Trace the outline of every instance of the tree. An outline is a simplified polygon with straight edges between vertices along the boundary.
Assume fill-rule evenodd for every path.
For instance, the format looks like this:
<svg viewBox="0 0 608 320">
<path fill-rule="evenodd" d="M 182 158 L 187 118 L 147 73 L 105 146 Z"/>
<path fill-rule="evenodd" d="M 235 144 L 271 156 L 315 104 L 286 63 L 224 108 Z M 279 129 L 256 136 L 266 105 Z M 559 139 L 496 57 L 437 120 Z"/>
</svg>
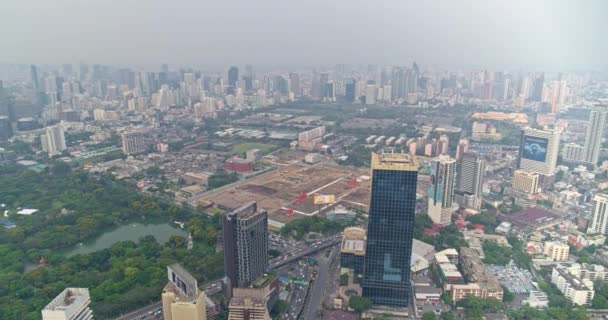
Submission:
<svg viewBox="0 0 608 320">
<path fill-rule="evenodd" d="M 443 312 L 442 314 L 441 312 L 440 320 L 455 320 L 455 316 L 454 313 L 450 312 Z"/>
<path fill-rule="evenodd" d="M 513 301 L 515 297 L 515 295 L 509 291 L 506 287 L 503 286 L 503 297 L 502 301 L 505 303 L 509 303 Z"/>
<path fill-rule="evenodd" d="M 436 320 L 437 318 L 437 317 L 434 312 L 429 312 L 431 311 L 423 313 L 422 318 L 422 320 Z"/>
<path fill-rule="evenodd" d="M 354 296 L 349 298 L 349 307 L 356 311 L 356 312 L 360 313 L 369 309 L 372 307 L 372 302 L 367 298 L 359 296 Z"/>
</svg>

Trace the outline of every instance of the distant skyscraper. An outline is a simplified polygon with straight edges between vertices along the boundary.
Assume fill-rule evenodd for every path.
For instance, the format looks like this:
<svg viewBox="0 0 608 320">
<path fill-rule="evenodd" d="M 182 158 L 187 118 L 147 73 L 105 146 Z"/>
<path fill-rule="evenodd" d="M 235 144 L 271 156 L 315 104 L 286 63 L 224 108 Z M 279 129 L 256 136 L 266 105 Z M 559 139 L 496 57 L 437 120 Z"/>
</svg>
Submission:
<svg viewBox="0 0 608 320">
<path fill-rule="evenodd" d="M 346 101 L 351 102 L 351 103 L 355 101 L 356 97 L 356 87 L 357 83 L 356 80 L 351 78 L 352 79 L 346 79 L 345 82 L 345 97 Z"/>
<path fill-rule="evenodd" d="M 66 145 L 63 127 L 59 125 L 54 126 L 45 128 L 44 133 L 40 136 L 42 148 L 48 155 L 50 157 L 60 154 L 64 150 L 66 149 Z"/>
<path fill-rule="evenodd" d="M 407 95 L 406 88 L 406 77 L 404 68 L 400 67 L 394 67 L 392 71 L 392 99 L 394 100 L 399 98 L 403 98 Z"/>
<path fill-rule="evenodd" d="M 467 207 L 479 210 L 481 206 L 483 183 L 483 179 L 485 175 L 486 162 L 478 154 L 466 152 L 462 156 L 458 164 L 458 177 L 456 185 L 456 198 L 461 207 Z"/>
<path fill-rule="evenodd" d="M 416 194 L 416 186 L 418 166 L 414 158 L 407 154 L 380 154 L 372 153 L 371 165 L 372 173 L 371 200 L 370 205 L 368 231 L 362 288 L 362 295 L 368 298 L 375 304 L 402 307 L 407 307 L 410 296 L 410 268 L 415 216 Z"/>
<path fill-rule="evenodd" d="M 428 191 L 428 215 L 435 224 L 447 225 L 451 223 L 452 206 L 454 195 L 456 168 L 456 161 L 448 155 L 441 155 L 431 162 L 431 185 Z"/>
<path fill-rule="evenodd" d="M 0 115 L 0 141 L 9 139 L 12 135 L 13 134 L 12 129 L 12 125 L 11 125 L 9 117 Z"/>
<path fill-rule="evenodd" d="M 31 65 L 30 68 L 30 78 L 34 92 L 40 92 L 40 87 L 38 74 L 36 65 Z"/>
<path fill-rule="evenodd" d="M 589 124 L 587 130 L 584 154 L 584 161 L 593 164 L 594 166 L 598 163 L 602 139 L 606 129 L 606 121 L 608 110 L 608 106 L 600 106 L 593 109 L 590 114 Z"/>
<path fill-rule="evenodd" d="M 469 140 L 465 138 L 466 139 L 460 139 L 457 147 L 456 154 L 456 160 L 460 160 L 462 157 L 464 153 L 468 152 L 469 146 Z"/>
<path fill-rule="evenodd" d="M 560 135 L 557 130 L 540 130 L 528 128 L 522 131 L 518 163 L 518 168 L 548 176 L 553 175 L 556 167 L 558 153 L 559 149 Z"/>
<path fill-rule="evenodd" d="M 290 73 L 289 72 L 290 87 L 290 91 L 293 92 L 296 97 L 298 97 L 301 95 L 300 78 L 298 73 L 292 73 L 294 72 Z"/>
<path fill-rule="evenodd" d="M 143 132 L 139 130 L 129 130 L 121 133 L 122 149 L 124 154 L 127 155 L 136 154 L 145 151 L 145 147 L 144 136 Z"/>
<path fill-rule="evenodd" d="M 227 276 L 230 280 L 232 287 L 247 287 L 253 281 L 267 271 L 268 265 L 268 219 L 266 211 L 258 211 L 256 202 L 250 202 L 225 214 L 223 218 L 224 260 L 225 271 Z"/>
<path fill-rule="evenodd" d="M 93 314 L 89 306 L 90 302 L 91 302 L 88 288 L 67 288 L 42 309 L 42 320 L 72 320 L 76 319 L 81 320 L 93 320 Z"/>
<path fill-rule="evenodd" d="M 375 84 L 368 84 L 365 89 L 365 104 L 368 105 L 372 105 L 376 104 L 377 90 L 377 88 Z"/>
<path fill-rule="evenodd" d="M 239 72 L 238 67 L 234 66 L 231 66 L 228 71 L 228 85 L 234 88 L 236 87 L 236 83 L 239 79 Z"/>
<path fill-rule="evenodd" d="M 592 201 L 593 206 L 591 224 L 586 232 L 591 234 L 595 233 L 604 234 L 608 234 L 608 194 L 596 194 Z"/>
</svg>

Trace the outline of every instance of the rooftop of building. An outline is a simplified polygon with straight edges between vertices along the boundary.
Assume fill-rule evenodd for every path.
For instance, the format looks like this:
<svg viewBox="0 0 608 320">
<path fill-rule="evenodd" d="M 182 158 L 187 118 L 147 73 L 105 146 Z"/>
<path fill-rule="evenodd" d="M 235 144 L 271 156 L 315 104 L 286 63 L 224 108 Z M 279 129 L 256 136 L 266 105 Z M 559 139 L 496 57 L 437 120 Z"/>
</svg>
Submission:
<svg viewBox="0 0 608 320">
<path fill-rule="evenodd" d="M 373 152 L 372 155 L 371 165 L 372 169 L 390 170 L 403 171 L 418 171 L 418 166 L 415 158 L 408 154 L 402 153 L 377 153 Z"/>
<path fill-rule="evenodd" d="M 573 289 L 581 291 L 588 290 L 593 290 L 593 288 L 588 286 L 580 279 L 571 274 L 566 268 L 563 268 L 559 266 L 553 269 L 560 274 L 559 275 L 565 279 Z"/>
<path fill-rule="evenodd" d="M 257 279 L 253 282 L 252 287 L 257 288 L 263 288 L 267 286 L 274 281 L 277 277 L 276 275 L 272 273 L 267 273 L 269 274 L 265 274 Z"/>
<path fill-rule="evenodd" d="M 48 305 L 44 307 L 43 311 L 61 311 L 65 310 L 69 308 L 73 305 L 83 305 L 87 304 L 90 300 L 89 291 L 87 288 L 67 288 L 53 299 Z"/>
<path fill-rule="evenodd" d="M 227 213 L 227 215 L 231 217 L 235 217 L 241 219 L 245 219 L 253 217 L 259 213 L 257 209 L 257 202 L 253 201 L 251 201 Z"/>
<path fill-rule="evenodd" d="M 494 275 L 488 269 L 481 259 L 477 250 L 470 248 L 460 248 L 460 254 L 462 267 L 468 281 L 480 284 L 488 289 L 501 289 L 501 285 Z"/>
</svg>

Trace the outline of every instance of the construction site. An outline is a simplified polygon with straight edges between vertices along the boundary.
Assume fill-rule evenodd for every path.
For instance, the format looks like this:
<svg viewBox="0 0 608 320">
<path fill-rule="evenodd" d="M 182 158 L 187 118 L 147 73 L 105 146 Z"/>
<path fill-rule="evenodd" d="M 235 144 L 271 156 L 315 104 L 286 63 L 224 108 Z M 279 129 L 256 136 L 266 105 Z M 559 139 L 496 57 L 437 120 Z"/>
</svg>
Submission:
<svg viewBox="0 0 608 320">
<path fill-rule="evenodd" d="M 367 208 L 369 204 L 370 181 L 369 174 L 369 169 L 362 169 L 340 166 L 331 162 L 323 161 L 313 165 L 307 165 L 297 161 L 282 162 L 276 169 L 253 178 L 208 193 L 196 201 L 203 206 L 213 205 L 223 209 L 235 208 L 248 201 L 257 201 L 259 207 L 268 211 L 270 219 L 283 223 L 306 216 L 322 215 L 336 205 L 340 204 L 345 207 Z M 331 196 L 322 204 L 314 204 L 315 196 Z"/>
</svg>

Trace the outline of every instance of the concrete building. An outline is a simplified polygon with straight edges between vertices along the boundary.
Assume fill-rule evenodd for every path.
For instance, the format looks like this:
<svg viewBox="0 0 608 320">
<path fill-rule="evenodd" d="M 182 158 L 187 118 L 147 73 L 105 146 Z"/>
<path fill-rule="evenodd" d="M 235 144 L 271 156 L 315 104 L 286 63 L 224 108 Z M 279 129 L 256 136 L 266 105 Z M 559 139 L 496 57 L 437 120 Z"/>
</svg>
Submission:
<svg viewBox="0 0 608 320">
<path fill-rule="evenodd" d="M 162 293 L 163 320 L 207 320 L 206 294 L 198 289 L 197 280 L 189 273 L 178 264 L 173 264 L 167 267 L 168 278 L 168 282 Z"/>
<path fill-rule="evenodd" d="M 562 157 L 564 161 L 573 162 L 580 162 L 584 160 L 585 154 L 585 148 L 582 146 L 573 143 L 569 143 L 564 145 L 562 153 Z"/>
<path fill-rule="evenodd" d="M 122 149 L 124 154 L 129 155 L 140 153 L 145 151 L 144 135 L 142 131 L 138 130 L 129 130 L 122 133 L 121 135 Z"/>
<path fill-rule="evenodd" d="M 465 152 L 461 155 L 461 159 L 458 164 L 458 177 L 455 190 L 455 200 L 461 207 L 470 208 L 477 210 L 481 208 L 483 184 L 483 180 L 485 175 L 486 162 L 478 154 Z"/>
<path fill-rule="evenodd" d="M 469 295 L 473 295 L 484 299 L 493 298 L 502 301 L 503 295 L 503 289 L 499 282 L 489 269 L 485 266 L 476 250 L 469 248 L 460 248 L 459 265 L 468 284 L 456 284 L 451 286 L 452 296 L 452 301 L 456 302 L 467 297 Z"/>
<path fill-rule="evenodd" d="M 52 157 L 59 154 L 67 148 L 63 128 L 60 124 L 55 126 L 45 128 L 44 133 L 40 137 L 42 148 L 47 153 L 49 157 Z"/>
<path fill-rule="evenodd" d="M 355 274 L 362 274 L 363 272 L 367 234 L 365 229 L 358 227 L 349 227 L 344 229 L 340 253 L 340 264 L 341 268 L 352 269 Z"/>
<path fill-rule="evenodd" d="M 522 136 L 520 146 L 518 162 L 518 169 L 522 169 L 547 176 L 552 176 L 555 171 L 559 149 L 560 135 L 557 130 L 542 130 L 527 128 L 522 131 Z"/>
<path fill-rule="evenodd" d="M 587 132 L 584 151 L 584 161 L 595 166 L 598 164 L 602 139 L 606 129 L 606 120 L 608 112 L 608 106 L 596 106 L 591 112 Z"/>
<path fill-rule="evenodd" d="M 565 243 L 559 242 L 549 241 L 544 244 L 543 254 L 549 257 L 555 261 L 567 261 L 569 254 L 569 245 Z"/>
<path fill-rule="evenodd" d="M 225 270 L 227 276 L 230 280 L 232 287 L 247 287 L 256 279 L 264 274 L 268 267 L 268 216 L 267 211 L 263 210 L 258 211 L 257 202 L 250 202 L 223 215 L 224 262 Z"/>
<path fill-rule="evenodd" d="M 431 185 L 428 191 L 428 214 L 433 223 L 445 225 L 451 224 L 451 215 L 453 211 L 452 205 L 454 197 L 455 180 L 456 170 L 456 161 L 448 155 L 441 155 L 431 162 Z"/>
<path fill-rule="evenodd" d="M 229 304 L 229 311 L 228 320 L 271 320 L 267 306 L 266 295 L 262 291 L 252 288 L 234 288 L 233 295 Z"/>
<path fill-rule="evenodd" d="M 319 163 L 322 159 L 320 154 L 316 153 L 309 153 L 305 155 L 305 162 L 309 164 L 314 164 Z"/>
<path fill-rule="evenodd" d="M 243 172 L 248 172 L 253 170 L 255 165 L 253 161 L 245 159 L 235 158 L 228 160 L 224 163 L 224 168 L 226 171 Z"/>
<path fill-rule="evenodd" d="M 530 172 L 523 170 L 515 170 L 513 177 L 512 186 L 513 190 L 525 193 L 531 195 L 538 193 L 539 183 L 539 174 Z"/>
<path fill-rule="evenodd" d="M 76 319 L 81 320 L 93 320 L 93 314 L 89 307 L 90 299 L 88 288 L 67 288 L 42 309 L 42 320 L 72 320 Z"/>
<path fill-rule="evenodd" d="M 591 223 L 587 231 L 587 233 L 591 234 L 595 233 L 604 234 L 608 234 L 608 194 L 596 194 L 592 200 L 592 216 Z"/>
<path fill-rule="evenodd" d="M 585 306 L 590 305 L 594 296 L 593 281 L 579 278 L 570 273 L 566 267 L 560 265 L 552 269 L 551 281 L 564 295 L 564 296 L 574 304 Z"/>
</svg>

